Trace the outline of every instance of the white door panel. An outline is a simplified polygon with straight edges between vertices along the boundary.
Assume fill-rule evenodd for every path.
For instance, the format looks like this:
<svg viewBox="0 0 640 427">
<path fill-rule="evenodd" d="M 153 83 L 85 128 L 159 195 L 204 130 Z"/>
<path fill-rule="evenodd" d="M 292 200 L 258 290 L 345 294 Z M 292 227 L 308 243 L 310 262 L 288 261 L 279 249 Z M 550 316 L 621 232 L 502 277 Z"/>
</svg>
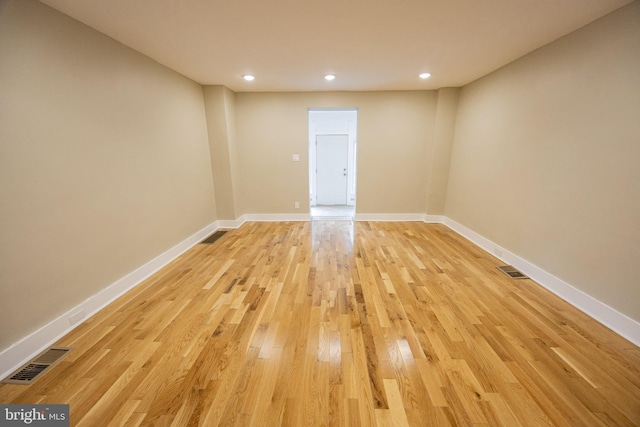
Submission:
<svg viewBox="0 0 640 427">
<path fill-rule="evenodd" d="M 316 203 L 319 205 L 347 205 L 348 159 L 348 135 L 317 135 L 316 140 Z"/>
</svg>

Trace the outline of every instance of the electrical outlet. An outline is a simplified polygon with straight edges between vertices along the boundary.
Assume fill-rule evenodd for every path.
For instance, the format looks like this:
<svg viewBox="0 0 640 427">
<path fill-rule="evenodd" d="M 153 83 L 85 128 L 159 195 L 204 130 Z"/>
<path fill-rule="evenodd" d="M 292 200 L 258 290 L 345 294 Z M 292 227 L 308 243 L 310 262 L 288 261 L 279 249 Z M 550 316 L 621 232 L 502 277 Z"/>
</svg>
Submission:
<svg viewBox="0 0 640 427">
<path fill-rule="evenodd" d="M 293 156 L 292 160 L 295 162 L 299 162 L 300 160 L 300 155 L 298 154 L 293 154 Z"/>
<path fill-rule="evenodd" d="M 300 205 L 298 201 L 297 200 L 294 204 L 294 208 L 297 209 L 301 208 L 300 207 Z"/>
</svg>

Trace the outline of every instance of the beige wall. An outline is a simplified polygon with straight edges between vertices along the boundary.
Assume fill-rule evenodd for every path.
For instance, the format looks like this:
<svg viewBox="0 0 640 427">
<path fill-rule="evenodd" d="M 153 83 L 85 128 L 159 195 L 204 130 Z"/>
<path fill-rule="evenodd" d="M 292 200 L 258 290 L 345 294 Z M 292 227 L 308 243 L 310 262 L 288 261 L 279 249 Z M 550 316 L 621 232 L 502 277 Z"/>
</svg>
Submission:
<svg viewBox="0 0 640 427">
<path fill-rule="evenodd" d="M 235 93 L 224 86 L 205 86 L 204 93 L 212 171 L 214 184 L 218 219 L 227 220 L 234 220 L 242 214 L 239 190 L 239 171 L 235 138 Z"/>
<path fill-rule="evenodd" d="M 215 220 L 215 212 L 202 89 L 199 85 L 36 1 L 10 0 L 0 4 L 0 347 L 5 348 L 176 244 Z"/>
<path fill-rule="evenodd" d="M 640 2 L 635 2 L 463 88 L 459 103 L 446 206 L 446 215 L 636 320 L 640 320 L 640 281 L 637 270 L 640 265 L 640 47 Z"/>
<path fill-rule="evenodd" d="M 431 149 L 436 102 L 436 91 L 414 91 L 410 92 L 259 93 L 236 93 L 237 141 L 241 174 L 241 190 L 245 213 L 308 213 L 308 108 L 321 108 L 358 107 L 357 194 L 356 213 L 425 213 L 426 158 Z M 293 153 L 301 154 L 301 162 L 292 162 Z M 300 210 L 294 209 L 294 201 L 300 201 Z"/>
<path fill-rule="evenodd" d="M 442 88 L 437 91 L 437 100 L 433 136 L 433 144 L 427 158 L 426 213 L 430 215 L 444 215 L 445 208 L 450 166 L 457 107 L 460 90 L 459 88 Z"/>
<path fill-rule="evenodd" d="M 236 118 L 235 93 L 224 86 L 224 99 L 226 115 L 226 125 L 228 130 L 229 152 L 229 159 L 232 182 L 233 206 L 235 215 L 225 219 L 234 219 L 238 218 L 239 214 L 244 212 L 244 206 L 240 190 L 241 174 L 238 145 L 236 134 Z"/>
</svg>

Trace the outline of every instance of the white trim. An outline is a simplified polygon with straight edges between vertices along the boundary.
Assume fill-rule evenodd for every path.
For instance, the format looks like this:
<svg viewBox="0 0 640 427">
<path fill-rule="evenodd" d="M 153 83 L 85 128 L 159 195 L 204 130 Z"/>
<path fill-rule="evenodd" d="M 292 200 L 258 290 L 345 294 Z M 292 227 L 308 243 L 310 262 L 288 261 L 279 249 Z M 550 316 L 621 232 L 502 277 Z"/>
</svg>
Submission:
<svg viewBox="0 0 640 427">
<path fill-rule="evenodd" d="M 470 229 L 445 216 L 443 223 L 456 232 L 507 264 L 512 265 L 527 275 L 534 281 L 620 335 L 640 347 L 640 323 L 580 290 L 515 254 L 503 248 Z"/>
<path fill-rule="evenodd" d="M 246 214 L 242 216 L 244 222 L 275 222 L 304 221 L 310 221 L 310 216 L 309 212 L 304 214 Z"/>
<path fill-rule="evenodd" d="M 0 379 L 3 379 L 46 348 L 78 326 L 82 320 L 93 315 L 122 295 L 139 284 L 173 260 L 214 232 L 220 227 L 217 221 L 210 224 L 176 245 L 87 299 L 65 313 L 0 352 Z"/>
<path fill-rule="evenodd" d="M 235 220 L 217 220 L 218 228 L 231 229 L 236 229 L 243 225 L 245 221 L 244 215 Z"/>
<path fill-rule="evenodd" d="M 372 213 L 356 213 L 355 218 L 356 221 L 389 222 L 407 222 L 424 221 L 425 214 L 419 213 L 382 213 L 378 214 Z"/>
<path fill-rule="evenodd" d="M 423 221 L 426 223 L 444 223 L 445 217 L 441 215 L 433 215 L 425 214 L 424 217 Z"/>
</svg>

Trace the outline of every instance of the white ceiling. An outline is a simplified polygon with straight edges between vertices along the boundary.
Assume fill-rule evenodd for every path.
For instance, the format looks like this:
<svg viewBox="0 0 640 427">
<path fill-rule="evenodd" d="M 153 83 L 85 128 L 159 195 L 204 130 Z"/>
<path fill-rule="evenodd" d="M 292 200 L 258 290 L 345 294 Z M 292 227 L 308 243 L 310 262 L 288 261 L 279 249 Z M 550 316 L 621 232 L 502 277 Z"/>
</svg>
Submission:
<svg viewBox="0 0 640 427">
<path fill-rule="evenodd" d="M 632 0 L 136 0 L 41 0 L 41 1 L 202 84 L 224 85 L 235 91 L 409 90 L 462 86 L 626 4 Z M 254 82 L 245 82 L 241 76 L 246 73 L 256 74 Z M 335 73 L 337 78 L 330 83 L 322 79 L 325 73 Z M 417 77 L 420 72 L 431 72 L 432 78 L 423 81 Z"/>
</svg>

